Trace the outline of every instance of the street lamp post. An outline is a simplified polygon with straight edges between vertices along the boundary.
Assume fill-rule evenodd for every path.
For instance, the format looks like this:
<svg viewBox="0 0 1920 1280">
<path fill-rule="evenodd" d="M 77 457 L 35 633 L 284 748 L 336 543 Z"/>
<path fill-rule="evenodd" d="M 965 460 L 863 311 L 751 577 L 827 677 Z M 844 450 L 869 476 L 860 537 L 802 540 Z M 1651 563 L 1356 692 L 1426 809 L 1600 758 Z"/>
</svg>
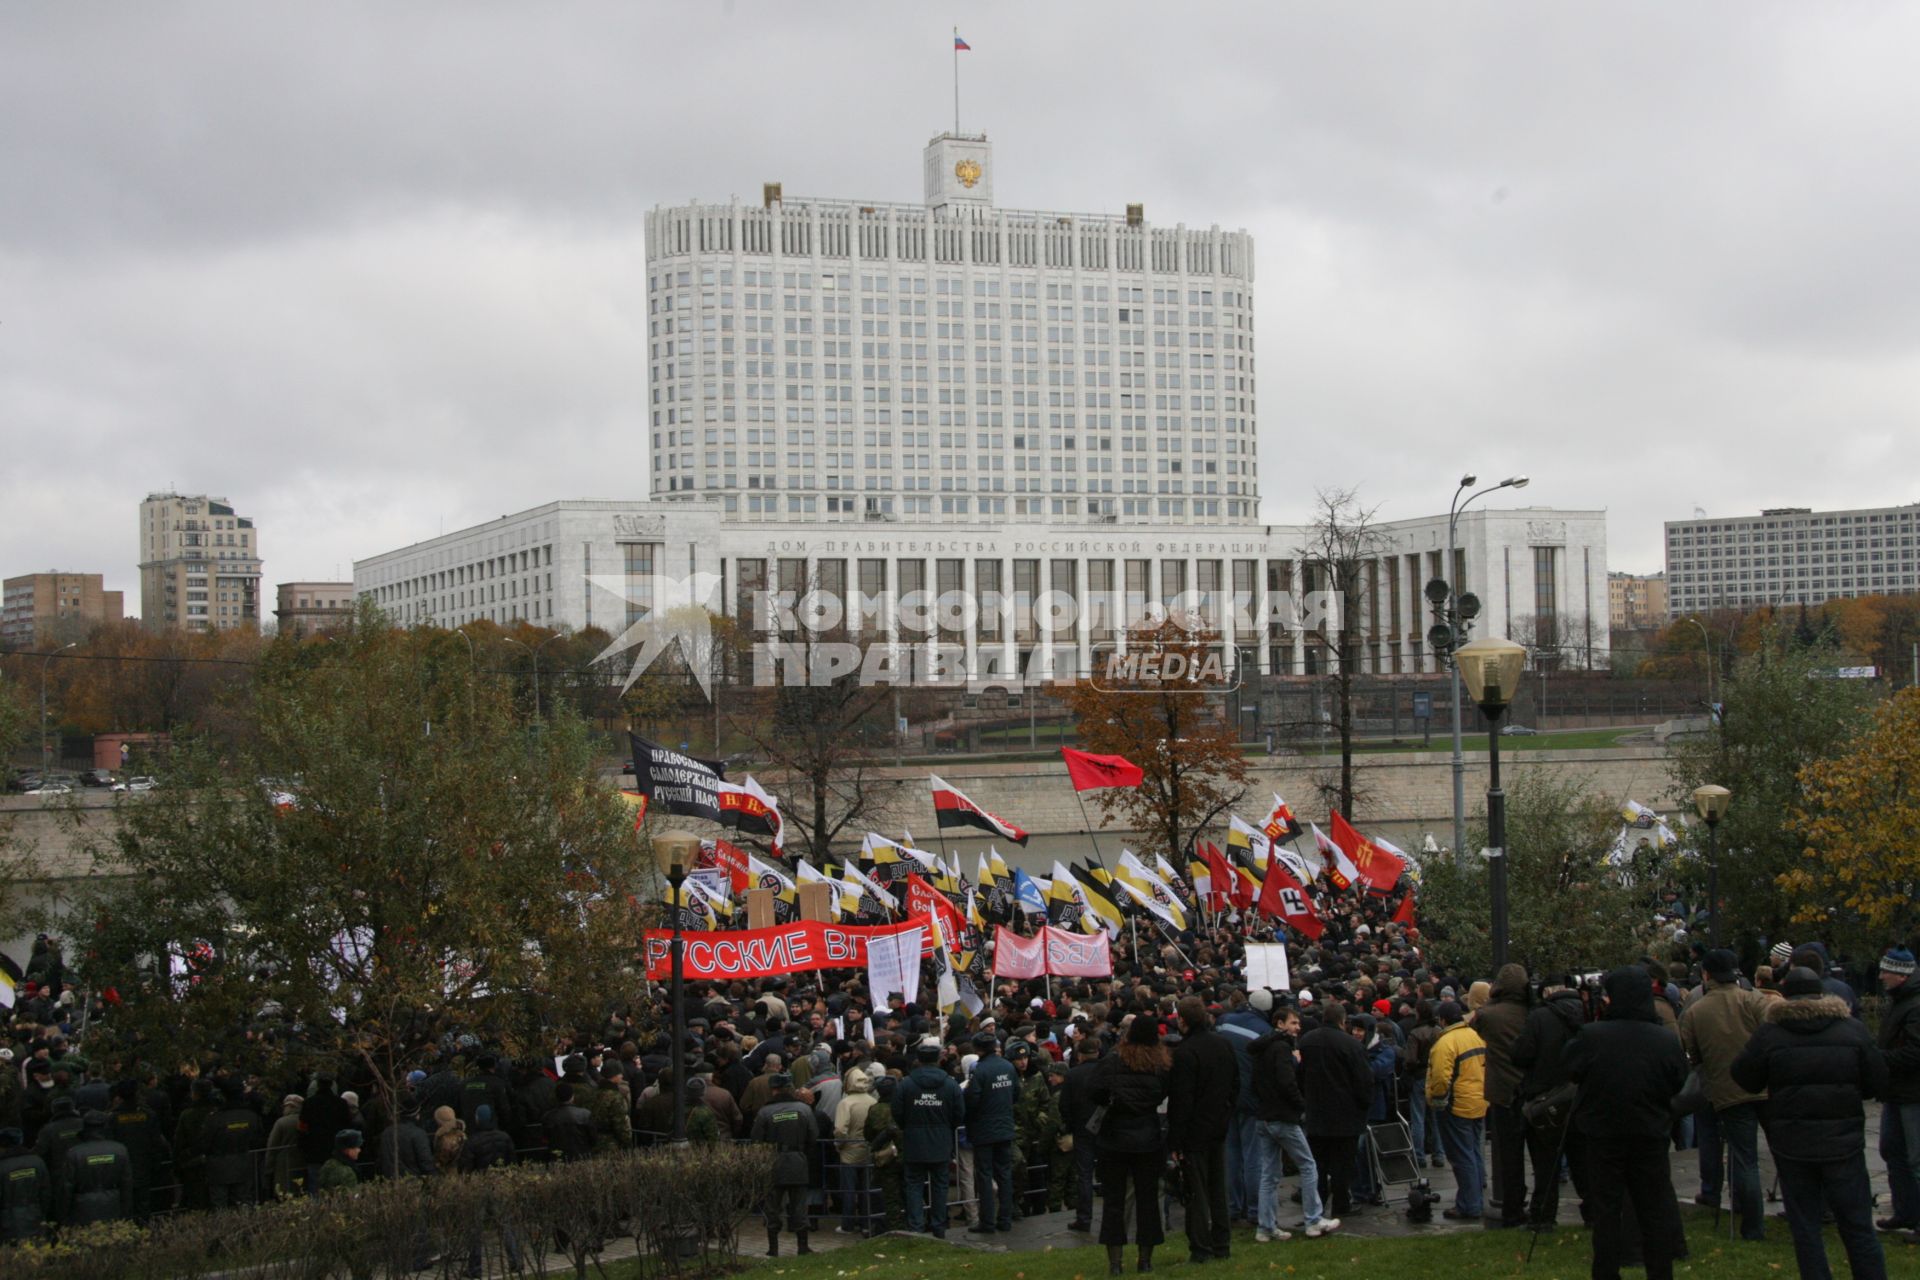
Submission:
<svg viewBox="0 0 1920 1280">
<path fill-rule="evenodd" d="M 1454 582 L 1455 574 L 1457 520 L 1471 502 L 1484 495 L 1505 488 L 1525 488 L 1531 480 L 1527 475 L 1516 475 L 1462 498 L 1462 494 L 1477 482 L 1477 476 L 1470 473 L 1463 476 L 1450 503 L 1448 530 L 1447 557 L 1444 568 L 1444 582 L 1450 585 L 1435 607 L 1446 601 L 1445 619 L 1449 629 L 1449 651 L 1460 646 L 1465 632 L 1478 610 L 1478 600 L 1462 595 L 1463 582 Z M 1450 662 L 1454 849 L 1456 867 L 1464 867 L 1466 858 L 1465 843 L 1464 766 L 1460 701 L 1461 678 L 1457 665 Z M 1462 607 L 1466 600 L 1473 600 L 1471 608 Z"/>
<path fill-rule="evenodd" d="M 40 721 L 39 725 L 41 748 L 41 786 L 45 786 L 50 768 L 49 743 L 47 728 L 48 709 L 47 700 L 47 683 L 50 664 L 53 659 L 68 650 L 77 647 L 78 642 L 71 642 L 43 655 L 42 674 L 40 685 Z"/>
<path fill-rule="evenodd" d="M 1708 924 L 1709 946 L 1719 947 L 1717 873 L 1717 827 L 1730 806 L 1731 792 L 1727 788 L 1714 784 L 1705 784 L 1692 791 L 1691 797 L 1697 813 L 1708 825 Z"/>
<path fill-rule="evenodd" d="M 673 831 L 656 836 L 653 841 L 656 857 L 664 863 L 666 880 L 673 890 L 670 955 L 670 1055 L 673 1089 L 672 1126 L 669 1143 L 676 1147 L 686 1147 L 687 1090 L 686 1085 L 686 1024 L 684 1002 L 684 959 L 680 903 L 688 863 L 698 857 L 700 840 L 689 833 Z"/>
<path fill-rule="evenodd" d="M 472 639 L 461 627 L 455 627 L 453 633 L 460 636 L 466 643 L 469 655 L 469 676 L 468 680 L 469 702 L 469 719 L 468 732 L 470 736 L 473 731 L 473 723 L 476 713 L 474 686 L 476 670 L 476 659 Z"/>
<path fill-rule="evenodd" d="M 1499 719 L 1511 702 L 1525 668 L 1526 648 L 1507 639 L 1486 637 L 1455 650 L 1453 663 L 1474 702 L 1479 706 L 1488 724 L 1490 773 L 1487 797 L 1489 878 L 1491 909 L 1492 962 L 1496 971 L 1507 962 L 1509 934 L 1508 913 L 1509 858 L 1506 847 L 1505 796 L 1501 785 L 1499 751 Z"/>
<path fill-rule="evenodd" d="M 1695 627 L 1702 634 L 1703 648 L 1703 666 L 1706 672 L 1707 698 L 1707 708 L 1710 725 L 1714 718 L 1713 687 L 1713 664 L 1709 634 L 1698 618 L 1689 616 L 1680 620 Z"/>
<path fill-rule="evenodd" d="M 556 631 L 536 646 L 531 646 L 510 637 L 500 637 L 507 642 L 527 650 L 532 658 L 533 676 L 535 699 L 535 718 L 538 722 L 542 717 L 539 669 L 539 651 L 548 644 L 560 638 L 563 633 Z"/>
</svg>

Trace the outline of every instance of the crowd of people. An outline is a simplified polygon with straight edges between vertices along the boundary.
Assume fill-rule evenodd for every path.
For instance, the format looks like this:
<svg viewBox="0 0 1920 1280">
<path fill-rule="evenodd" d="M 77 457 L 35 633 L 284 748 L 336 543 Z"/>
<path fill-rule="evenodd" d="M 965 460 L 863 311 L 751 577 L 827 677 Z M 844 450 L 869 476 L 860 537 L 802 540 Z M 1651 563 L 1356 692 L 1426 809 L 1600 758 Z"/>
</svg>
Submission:
<svg viewBox="0 0 1920 1280">
<path fill-rule="evenodd" d="M 116 1040 L 113 1019 L 64 982 L 55 943 L 40 944 L 0 1048 L 0 1236 L 15 1241 L 86 1223 L 348 1190 L 367 1178 L 468 1176 L 520 1161 L 570 1160 L 670 1138 L 763 1143 L 773 1151 L 768 1254 L 791 1232 L 801 1253 L 823 1221 L 842 1232 L 1006 1233 L 1020 1217 L 1067 1210 L 1070 1229 L 1097 1235 L 1116 1274 L 1131 1243 L 1139 1271 L 1150 1271 L 1175 1204 L 1191 1260 L 1231 1257 L 1239 1222 L 1260 1246 L 1336 1233 L 1350 1217 L 1383 1210 L 1389 1177 L 1375 1126 L 1403 1123 L 1414 1170 L 1451 1168 L 1455 1187 L 1443 1217 L 1498 1228 L 1553 1229 L 1567 1176 L 1592 1235 L 1595 1277 L 1637 1260 L 1658 1280 L 1686 1250 L 1669 1168 L 1675 1142 L 1700 1148 L 1700 1202 L 1718 1205 L 1723 1188 L 1747 1238 L 1761 1234 L 1758 1135 L 1769 1142 L 1803 1276 L 1827 1275 L 1820 1225 L 1831 1214 L 1856 1277 L 1884 1275 L 1879 1233 L 1920 1233 L 1920 1007 L 1911 952 L 1896 946 L 1876 966 L 1886 997 L 1876 1040 L 1858 1019 L 1858 1001 L 1818 946 L 1780 947 L 1744 976 L 1729 951 L 1671 952 L 1603 975 L 1533 974 L 1511 963 L 1485 979 L 1428 960 L 1418 928 L 1393 922 L 1357 894 L 1315 944 L 1290 944 L 1291 980 L 1282 990 L 1247 985 L 1245 944 L 1272 937 L 1269 925 L 1224 919 L 1180 935 L 1115 939 L 1111 978 L 997 982 L 978 1017 L 944 1016 L 925 1001 L 870 1001 L 864 970 L 828 970 L 728 984 L 688 983 L 684 1005 L 686 1080 L 675 1079 L 666 991 L 656 988 L 595 1026 L 514 1057 L 479 1028 L 444 1025 L 409 1048 L 404 1072 L 389 1081 L 352 1062 L 305 1064 L 253 1054 L 260 1041 L 163 1069 Z M 1875 1223 L 1864 1160 L 1868 1101 L 1879 1099 L 1891 1210 Z"/>
</svg>

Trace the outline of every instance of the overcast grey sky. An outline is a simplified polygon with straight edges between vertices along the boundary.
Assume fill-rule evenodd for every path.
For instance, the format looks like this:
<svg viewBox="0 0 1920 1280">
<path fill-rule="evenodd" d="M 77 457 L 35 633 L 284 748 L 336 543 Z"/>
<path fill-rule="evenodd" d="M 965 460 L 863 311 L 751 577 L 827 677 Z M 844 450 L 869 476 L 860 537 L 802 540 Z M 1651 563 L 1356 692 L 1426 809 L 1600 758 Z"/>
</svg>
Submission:
<svg viewBox="0 0 1920 1280">
<path fill-rule="evenodd" d="M 372 2 L 233 3 L 11 4 L 0 11 L 0 416 L 0 571 L 100 570 L 137 611 L 136 503 L 153 487 L 224 493 L 261 523 L 267 582 L 349 575 L 352 559 L 558 497 L 637 497 L 645 491 L 644 210 L 658 203 L 757 196 L 762 180 L 783 180 L 788 194 L 918 199 L 920 147 L 951 122 L 949 27 L 962 29 L 963 124 L 993 136 L 1000 204 L 1108 212 L 1144 200 L 1150 220 L 1248 229 L 1256 236 L 1261 486 L 1267 520 L 1300 519 L 1316 486 L 1355 485 L 1390 518 L 1442 511 L 1460 471 L 1532 473 L 1529 502 L 1608 509 L 1612 567 L 1658 569 L 1662 519 L 1781 506 L 1913 502 L 1920 401 L 1920 6 L 1883 4 L 950 4 Z"/>
</svg>

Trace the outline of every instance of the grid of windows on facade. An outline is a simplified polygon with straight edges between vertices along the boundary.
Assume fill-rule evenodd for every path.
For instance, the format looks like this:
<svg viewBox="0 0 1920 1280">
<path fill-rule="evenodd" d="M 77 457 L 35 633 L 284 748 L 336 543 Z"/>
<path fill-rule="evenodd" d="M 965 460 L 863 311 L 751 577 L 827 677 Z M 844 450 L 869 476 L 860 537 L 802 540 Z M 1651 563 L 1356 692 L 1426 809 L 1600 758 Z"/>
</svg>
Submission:
<svg viewBox="0 0 1920 1280">
<path fill-rule="evenodd" d="M 1668 524 L 1666 555 L 1669 611 L 1676 614 L 1762 604 L 1816 604 L 1833 597 L 1910 593 L 1920 589 L 1920 563 L 1916 563 L 1915 522 L 1917 507 L 1834 513 L 1781 511 L 1729 521 L 1698 520 Z"/>
<path fill-rule="evenodd" d="M 1245 282 L 1228 276 L 1112 283 L 1050 278 L 1042 272 L 920 270 L 766 268 L 694 255 L 656 265 L 649 277 L 650 453 L 655 494 L 715 493 L 731 518 L 897 519 L 914 517 L 1252 520 L 1257 508 L 1252 304 Z"/>
<path fill-rule="evenodd" d="M 812 618 L 822 633 L 873 642 L 896 635 L 895 607 L 924 592 L 928 630 L 909 622 L 898 634 L 983 649 L 1006 648 L 1024 671 L 1037 650 L 1050 653 L 1055 675 L 1083 674 L 1100 646 L 1112 644 L 1145 604 L 1197 603 L 1202 622 L 1228 636 L 1241 664 L 1274 674 L 1317 674 L 1328 670 L 1329 641 L 1308 613 L 1267 606 L 1325 588 L 1324 570 L 1292 559 L 1093 558 L 934 558 L 738 557 L 724 562 L 734 618 L 747 636 L 792 638 Z M 1370 565 L 1361 602 L 1362 668 L 1371 673 L 1414 673 L 1430 668 L 1420 586 L 1441 568 L 1442 552 L 1386 556 Z M 958 600 L 964 593 L 977 607 L 944 607 L 941 599 Z M 834 606 L 804 603 L 810 593 L 833 598 Z"/>
<path fill-rule="evenodd" d="M 401 624 L 430 623 L 452 626 L 483 619 L 501 623 L 520 621 L 543 622 L 555 618 L 553 556 L 551 543 L 518 550 L 475 557 L 460 565 L 418 570 L 402 569 L 393 581 L 372 587 L 368 593 L 375 604 Z"/>
</svg>

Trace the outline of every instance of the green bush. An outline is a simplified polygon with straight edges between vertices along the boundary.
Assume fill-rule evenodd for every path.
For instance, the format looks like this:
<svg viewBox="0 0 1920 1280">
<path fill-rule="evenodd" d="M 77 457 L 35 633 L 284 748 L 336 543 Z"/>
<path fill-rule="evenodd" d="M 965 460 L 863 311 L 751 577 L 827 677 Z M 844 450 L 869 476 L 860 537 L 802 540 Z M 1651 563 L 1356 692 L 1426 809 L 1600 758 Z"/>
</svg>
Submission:
<svg viewBox="0 0 1920 1280">
<path fill-rule="evenodd" d="M 520 1269 L 541 1273 L 557 1250 L 581 1277 L 612 1242 L 633 1237 L 648 1275 L 710 1275 L 733 1265 L 738 1255 L 737 1225 L 744 1215 L 759 1211 L 771 1184 L 771 1156 L 763 1147 L 696 1147 L 623 1153 L 570 1164 L 521 1167 L 471 1175 L 367 1183 L 354 1192 L 218 1212 L 178 1214 L 142 1228 L 126 1222 L 66 1230 L 56 1242 L 25 1246 L 5 1253 L 7 1280 L 187 1280 L 241 1272 L 259 1280 L 334 1280 L 338 1277 L 464 1276 L 472 1249 L 480 1247 L 484 1276 L 514 1273 L 508 1240 L 518 1248 Z M 440 1259 L 427 1273 L 415 1273 L 415 1262 L 428 1255 Z"/>
</svg>

